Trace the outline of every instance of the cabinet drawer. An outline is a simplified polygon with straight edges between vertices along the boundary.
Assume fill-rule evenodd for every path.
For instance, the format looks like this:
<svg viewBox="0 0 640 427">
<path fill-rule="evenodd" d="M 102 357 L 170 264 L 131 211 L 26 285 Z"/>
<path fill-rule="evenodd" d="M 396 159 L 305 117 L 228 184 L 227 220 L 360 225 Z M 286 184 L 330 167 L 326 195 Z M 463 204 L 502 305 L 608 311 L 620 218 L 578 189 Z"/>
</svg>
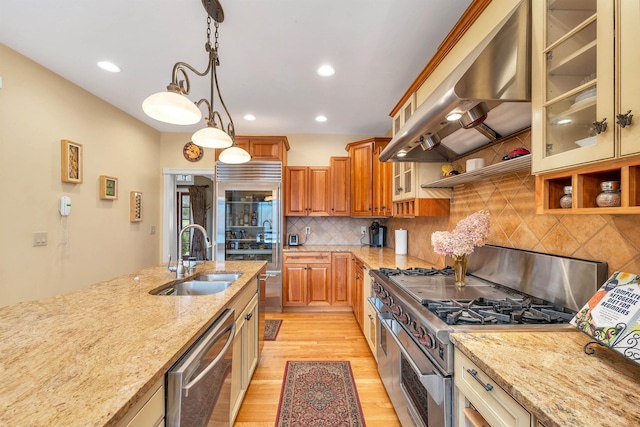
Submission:
<svg viewBox="0 0 640 427">
<path fill-rule="evenodd" d="M 285 252 L 283 255 L 283 263 L 331 263 L 331 252 L 310 252 L 302 253 L 304 252 L 288 253 Z"/>
<path fill-rule="evenodd" d="M 456 350 L 454 360 L 454 378 L 455 384 L 458 389 L 492 427 L 509 426 L 516 427 L 531 426 L 531 415 L 515 400 L 460 351 Z M 487 390 L 484 385 L 492 389 Z"/>
<path fill-rule="evenodd" d="M 164 404 L 165 393 L 164 392 L 164 386 L 161 386 L 145 404 L 127 425 L 127 427 L 139 427 L 158 426 L 163 421 L 165 409 Z"/>
</svg>

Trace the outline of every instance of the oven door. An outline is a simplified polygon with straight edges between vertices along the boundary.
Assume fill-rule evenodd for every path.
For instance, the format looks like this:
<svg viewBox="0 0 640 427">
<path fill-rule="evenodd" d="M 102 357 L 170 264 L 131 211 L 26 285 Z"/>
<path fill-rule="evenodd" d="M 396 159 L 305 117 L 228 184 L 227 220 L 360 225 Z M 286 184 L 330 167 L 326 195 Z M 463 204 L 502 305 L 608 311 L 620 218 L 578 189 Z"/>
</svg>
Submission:
<svg viewBox="0 0 640 427">
<path fill-rule="evenodd" d="M 400 324 L 392 318 L 387 317 L 389 313 L 379 313 L 379 319 L 381 327 L 377 352 L 378 360 L 378 370 L 397 415 L 403 426 L 438 427 L 452 427 L 452 380 L 450 376 L 443 376 L 438 369 L 422 351 Z"/>
</svg>

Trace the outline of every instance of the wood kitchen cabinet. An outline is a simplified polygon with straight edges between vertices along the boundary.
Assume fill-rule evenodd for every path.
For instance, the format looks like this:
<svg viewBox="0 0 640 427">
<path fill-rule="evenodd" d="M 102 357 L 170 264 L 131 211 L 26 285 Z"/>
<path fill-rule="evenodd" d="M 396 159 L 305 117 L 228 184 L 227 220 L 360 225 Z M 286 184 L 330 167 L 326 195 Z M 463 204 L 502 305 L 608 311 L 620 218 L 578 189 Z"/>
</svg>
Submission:
<svg viewBox="0 0 640 427">
<path fill-rule="evenodd" d="M 283 253 L 283 307 L 327 307 L 331 305 L 331 253 L 310 252 L 302 253 Z"/>
<path fill-rule="evenodd" d="M 293 167 L 286 167 L 285 172 L 285 216 L 329 216 L 330 212 L 329 201 L 330 203 L 329 190 L 329 167 L 316 167 L 297 166 Z"/>
<path fill-rule="evenodd" d="M 390 138 L 373 138 L 348 144 L 346 148 L 349 153 L 351 161 L 351 216 L 387 216 L 386 214 L 374 213 L 377 212 L 386 212 L 388 207 L 374 204 L 374 184 L 383 182 L 385 179 L 380 176 L 382 169 L 377 168 L 380 165 L 374 166 L 374 162 L 380 163 L 375 156 L 377 148 L 384 148 L 390 140 Z M 389 199 L 386 194 L 379 194 L 376 198 L 376 203 L 381 203 Z M 378 187 L 375 191 L 390 191 L 390 183 L 384 190 Z"/>
<path fill-rule="evenodd" d="M 373 182 L 373 212 L 374 216 L 392 216 L 392 163 L 379 161 L 379 157 L 383 147 L 377 147 L 374 152 L 373 165 L 374 165 Z"/>
<path fill-rule="evenodd" d="M 351 292 L 349 272 L 349 268 L 351 257 L 351 253 L 336 253 L 331 253 L 331 266 L 332 270 L 331 283 L 331 306 L 351 306 Z"/>
<path fill-rule="evenodd" d="M 351 273 L 352 277 L 351 281 L 352 285 L 352 307 L 354 315 L 362 331 L 364 331 L 364 287 L 366 279 L 365 272 L 366 267 L 362 261 L 353 255 L 351 261 Z"/>
<path fill-rule="evenodd" d="M 233 346 L 231 388 L 231 398 L 230 419 L 233 424 L 239 410 L 254 372 L 258 363 L 259 349 L 258 342 L 259 320 L 258 281 L 256 277 L 255 285 L 247 286 L 235 299 L 231 306 L 234 310 L 236 328 Z"/>
<path fill-rule="evenodd" d="M 283 136 L 236 136 L 236 144 L 247 151 L 252 156 L 251 161 L 281 161 L 285 167 L 287 163 L 287 153 L 290 148 L 287 137 Z M 224 149 L 215 149 L 215 158 L 218 159 L 219 155 Z"/>
<path fill-rule="evenodd" d="M 635 45 L 640 35 L 640 1 L 595 1 L 547 0 L 532 3 L 533 38 L 532 101 L 534 114 L 532 124 L 532 168 L 534 173 L 560 170 L 586 164 L 637 155 L 640 153 L 640 129 L 634 117 L 629 124 L 624 120 L 640 111 L 640 84 L 637 80 L 640 64 Z"/>
<path fill-rule="evenodd" d="M 329 203 L 331 216 L 351 216 L 351 159 L 348 157 L 330 157 L 330 166 Z"/>
<path fill-rule="evenodd" d="M 455 400 L 454 406 L 456 410 L 457 427 L 480 426 L 503 427 L 530 427 L 536 420 L 533 416 L 468 358 L 456 348 L 454 356 Z"/>
</svg>

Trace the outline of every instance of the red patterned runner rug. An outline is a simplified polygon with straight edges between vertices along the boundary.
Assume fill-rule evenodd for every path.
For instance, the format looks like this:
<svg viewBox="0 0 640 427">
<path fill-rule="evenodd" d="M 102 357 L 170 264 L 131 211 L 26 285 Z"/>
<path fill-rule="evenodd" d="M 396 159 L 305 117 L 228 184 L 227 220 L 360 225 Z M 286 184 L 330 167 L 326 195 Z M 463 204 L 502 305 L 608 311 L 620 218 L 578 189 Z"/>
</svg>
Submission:
<svg viewBox="0 0 640 427">
<path fill-rule="evenodd" d="M 310 362 L 294 361 L 287 361 L 276 422 L 276 427 L 362 427 L 366 425 L 364 419 L 351 367 L 349 361 L 314 361 Z"/>
<path fill-rule="evenodd" d="M 276 340 L 279 330 L 283 321 L 274 319 L 266 319 L 265 322 L 265 326 L 264 339 L 268 341 Z"/>
</svg>

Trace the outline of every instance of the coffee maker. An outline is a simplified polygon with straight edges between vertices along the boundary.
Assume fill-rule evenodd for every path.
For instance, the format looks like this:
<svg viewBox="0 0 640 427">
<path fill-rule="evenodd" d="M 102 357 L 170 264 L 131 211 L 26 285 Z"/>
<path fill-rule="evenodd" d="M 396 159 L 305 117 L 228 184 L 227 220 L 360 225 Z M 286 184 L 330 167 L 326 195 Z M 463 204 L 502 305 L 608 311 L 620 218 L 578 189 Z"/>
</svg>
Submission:
<svg viewBox="0 0 640 427">
<path fill-rule="evenodd" d="M 380 225 L 377 221 L 373 221 L 373 222 L 369 228 L 370 246 L 373 247 L 382 247 L 386 246 L 387 227 Z"/>
</svg>

